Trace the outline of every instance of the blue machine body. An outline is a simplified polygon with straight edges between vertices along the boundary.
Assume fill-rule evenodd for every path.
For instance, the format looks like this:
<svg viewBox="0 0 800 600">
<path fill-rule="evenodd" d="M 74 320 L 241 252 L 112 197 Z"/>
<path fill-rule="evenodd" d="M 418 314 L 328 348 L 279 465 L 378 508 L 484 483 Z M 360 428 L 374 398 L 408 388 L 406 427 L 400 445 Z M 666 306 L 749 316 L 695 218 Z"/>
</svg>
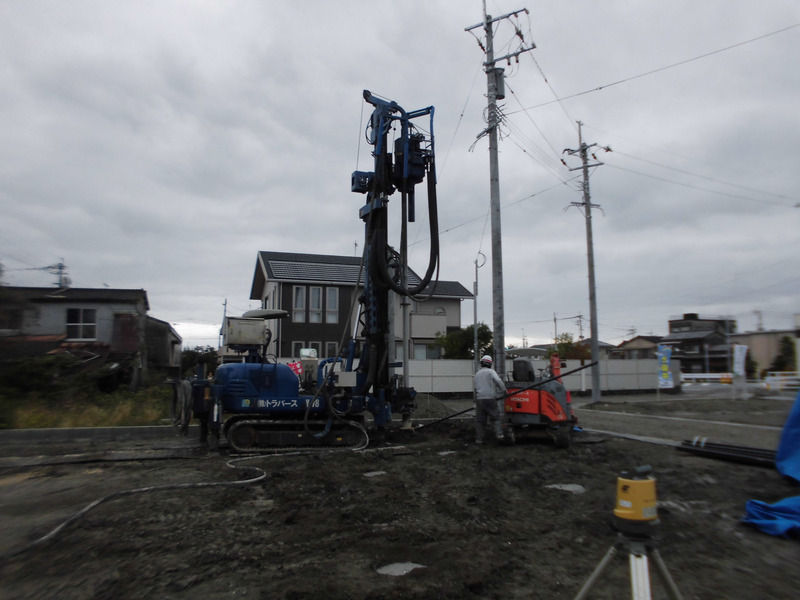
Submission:
<svg viewBox="0 0 800 600">
<path fill-rule="evenodd" d="M 238 414 L 244 413 L 265 414 L 280 416 L 303 414 L 313 398 L 299 395 L 300 385 L 298 377 L 287 365 L 271 363 L 231 363 L 220 366 L 217 371 L 214 388 L 218 395 L 223 412 Z M 320 413 L 325 409 L 321 406 L 322 398 L 316 398 L 316 406 L 310 407 Z"/>
</svg>

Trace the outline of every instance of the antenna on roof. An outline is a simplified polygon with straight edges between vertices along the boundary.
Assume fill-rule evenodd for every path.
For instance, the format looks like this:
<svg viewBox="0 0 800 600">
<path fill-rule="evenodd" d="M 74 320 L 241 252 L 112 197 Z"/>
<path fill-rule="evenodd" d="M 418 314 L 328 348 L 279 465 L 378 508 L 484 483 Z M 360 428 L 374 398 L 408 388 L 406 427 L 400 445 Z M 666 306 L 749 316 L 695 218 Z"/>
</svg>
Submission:
<svg viewBox="0 0 800 600">
<path fill-rule="evenodd" d="M 43 267 L 36 267 L 24 269 L 22 270 L 35 270 L 46 271 L 57 276 L 58 280 L 54 285 L 61 289 L 69 287 L 72 282 L 67 273 L 67 267 L 62 257 L 59 263 Z"/>
</svg>

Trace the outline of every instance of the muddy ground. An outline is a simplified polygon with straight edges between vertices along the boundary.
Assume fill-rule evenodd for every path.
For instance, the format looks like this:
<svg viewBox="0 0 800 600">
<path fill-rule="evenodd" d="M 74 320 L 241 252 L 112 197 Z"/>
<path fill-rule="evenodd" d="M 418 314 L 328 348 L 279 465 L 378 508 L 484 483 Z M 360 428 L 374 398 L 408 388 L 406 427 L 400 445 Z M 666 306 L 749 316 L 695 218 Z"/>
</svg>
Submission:
<svg viewBox="0 0 800 600">
<path fill-rule="evenodd" d="M 405 434 L 394 433 L 362 452 L 334 451 L 264 456 L 237 464 L 262 468 L 266 476 L 250 484 L 152 490 L 111 499 L 90 510 L 46 542 L 15 555 L 7 555 L 42 536 L 89 503 L 115 492 L 162 485 L 244 481 L 258 473 L 228 467 L 225 452 L 196 450 L 194 440 L 173 439 L 108 446 L 121 460 L 78 461 L 89 449 L 60 444 L 29 449 L 0 445 L 5 460 L 0 467 L 0 598 L 145 598 L 342 599 L 426 598 L 572 599 L 617 538 L 610 525 L 618 472 L 643 464 L 651 464 L 657 477 L 660 523 L 657 545 L 684 599 L 757 598 L 787 599 L 800 597 L 800 543 L 771 537 L 741 523 L 748 498 L 773 502 L 800 492 L 773 470 L 698 457 L 670 447 L 593 433 L 577 434 L 570 449 L 557 450 L 547 441 L 475 447 L 471 421 L 450 420 Z M 792 403 L 748 405 L 720 400 L 700 411 L 735 423 L 760 408 L 775 414 L 759 423 L 781 425 Z M 626 551 L 595 586 L 588 598 L 607 599 L 631 596 Z M 683 406 L 671 399 L 656 403 L 627 402 L 625 410 L 703 418 L 696 403 Z M 76 455 L 76 460 L 57 465 L 9 460 L 9 455 Z M 377 571 L 396 562 L 420 565 L 402 576 Z M 653 564 L 651 571 L 654 599 L 666 598 Z M 428 411 L 450 413 L 455 408 L 428 402 Z M 582 424 L 591 427 L 591 411 L 582 408 Z M 561 489 L 562 484 L 576 484 L 574 491 Z"/>
</svg>

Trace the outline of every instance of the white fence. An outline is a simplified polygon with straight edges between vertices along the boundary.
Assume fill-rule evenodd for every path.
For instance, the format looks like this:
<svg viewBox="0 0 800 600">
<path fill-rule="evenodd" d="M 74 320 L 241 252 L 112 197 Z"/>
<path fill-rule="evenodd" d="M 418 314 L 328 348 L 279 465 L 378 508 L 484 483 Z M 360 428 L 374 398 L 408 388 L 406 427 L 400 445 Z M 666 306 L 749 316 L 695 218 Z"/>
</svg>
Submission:
<svg viewBox="0 0 800 600">
<path fill-rule="evenodd" d="M 418 392 L 436 394 L 461 394 L 468 395 L 472 393 L 472 379 L 474 371 L 474 362 L 467 360 L 412 360 L 409 364 L 410 385 Z M 599 362 L 601 390 L 612 392 L 654 391 L 657 387 L 660 369 L 658 359 L 643 359 L 641 360 L 603 360 Z M 564 386 L 572 392 L 591 392 L 591 368 L 587 368 L 579 372 L 563 378 Z M 678 360 L 671 360 L 670 367 L 676 387 L 681 384 L 680 366 Z M 580 360 L 566 360 L 567 365 L 561 372 L 567 372 L 582 366 Z M 533 360 L 534 369 L 545 369 L 550 363 L 546 360 Z M 507 361 L 507 366 L 511 371 L 511 362 Z"/>
<path fill-rule="evenodd" d="M 797 392 L 800 388 L 800 372 L 768 372 L 764 380 L 768 390 L 775 391 L 784 391 Z"/>
</svg>

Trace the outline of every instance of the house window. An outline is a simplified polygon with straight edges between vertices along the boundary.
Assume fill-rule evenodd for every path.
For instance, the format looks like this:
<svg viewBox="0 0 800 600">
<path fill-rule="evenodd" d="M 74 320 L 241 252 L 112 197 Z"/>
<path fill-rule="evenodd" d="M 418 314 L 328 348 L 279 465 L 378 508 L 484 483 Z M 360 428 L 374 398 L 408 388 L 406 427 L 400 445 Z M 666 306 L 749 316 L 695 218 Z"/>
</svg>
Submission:
<svg viewBox="0 0 800 600">
<path fill-rule="evenodd" d="M 305 286 L 294 286 L 293 291 L 293 314 L 292 318 L 293 322 L 301 323 L 305 321 L 305 313 L 306 291 Z"/>
<path fill-rule="evenodd" d="M 322 287 L 311 286 L 309 290 L 309 323 L 322 323 Z"/>
<path fill-rule="evenodd" d="M 413 360 L 428 360 L 441 358 L 441 347 L 433 344 L 427 344 L 415 343 L 413 346 Z"/>
<path fill-rule="evenodd" d="M 67 310 L 67 338 L 71 339 L 92 340 L 96 339 L 96 309 L 82 309 L 72 308 Z"/>
<path fill-rule="evenodd" d="M 442 358 L 442 350 L 441 346 L 435 345 L 428 345 L 427 350 L 426 359 L 432 359 L 437 360 Z"/>
<path fill-rule="evenodd" d="M 337 357 L 338 353 L 337 348 L 338 344 L 335 342 L 326 342 L 326 358 L 333 358 Z"/>
<path fill-rule="evenodd" d="M 309 346 L 311 349 L 316 351 L 316 356 L 321 358 L 322 354 L 322 343 L 318 341 L 316 342 L 309 342 Z"/>
<path fill-rule="evenodd" d="M 328 288 L 326 292 L 326 322 L 332 324 L 338 324 L 339 308 L 339 289 L 334 287 L 335 288 Z"/>
<path fill-rule="evenodd" d="M 301 353 L 301 349 L 305 347 L 304 342 L 300 341 L 300 342 L 296 341 L 292 343 L 292 358 L 299 358 Z"/>
</svg>

